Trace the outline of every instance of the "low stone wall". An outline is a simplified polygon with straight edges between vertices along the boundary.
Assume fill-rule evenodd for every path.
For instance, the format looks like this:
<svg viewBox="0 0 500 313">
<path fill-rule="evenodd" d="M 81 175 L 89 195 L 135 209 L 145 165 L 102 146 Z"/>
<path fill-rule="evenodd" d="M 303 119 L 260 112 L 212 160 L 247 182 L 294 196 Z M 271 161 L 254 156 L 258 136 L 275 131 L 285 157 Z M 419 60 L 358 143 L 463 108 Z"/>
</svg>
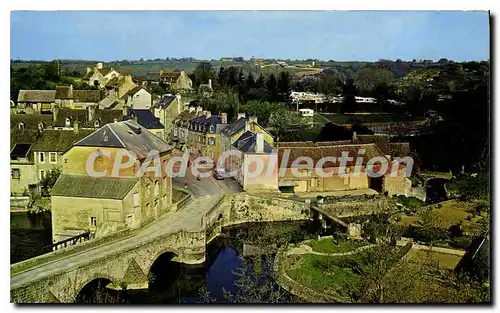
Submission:
<svg viewBox="0 0 500 313">
<path fill-rule="evenodd" d="M 389 198 L 383 196 L 379 196 L 368 199 L 363 199 L 355 200 L 351 201 L 347 199 L 343 199 L 333 202 L 323 204 L 319 204 L 319 207 L 325 212 L 329 214 L 340 218 L 345 217 L 368 215 L 391 211 L 397 211 L 398 209 L 395 201 Z"/>
<path fill-rule="evenodd" d="M 262 196 L 252 195 L 245 193 L 225 194 L 216 205 L 205 216 L 205 225 L 212 225 L 217 219 L 223 219 L 222 226 L 229 226 L 249 222 L 264 222 L 283 221 L 308 220 L 310 215 L 310 208 L 308 204 L 302 202 L 268 196 Z"/>
</svg>

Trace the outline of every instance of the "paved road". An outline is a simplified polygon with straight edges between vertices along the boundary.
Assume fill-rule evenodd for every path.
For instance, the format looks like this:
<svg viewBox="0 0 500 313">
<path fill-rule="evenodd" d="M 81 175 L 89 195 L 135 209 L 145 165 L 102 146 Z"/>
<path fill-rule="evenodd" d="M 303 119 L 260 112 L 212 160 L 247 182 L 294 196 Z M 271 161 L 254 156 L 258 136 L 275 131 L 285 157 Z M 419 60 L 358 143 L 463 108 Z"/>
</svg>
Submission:
<svg viewBox="0 0 500 313">
<path fill-rule="evenodd" d="M 188 230 L 200 229 L 202 216 L 211 209 L 216 202 L 223 193 L 239 191 L 239 186 L 234 180 L 220 181 L 216 181 L 212 178 L 207 178 L 197 182 L 196 178 L 192 181 L 188 181 L 188 189 L 193 192 L 194 198 L 188 205 L 179 212 L 169 212 L 160 217 L 154 222 L 142 229 L 134 236 L 92 248 L 56 261 L 52 263 L 48 263 L 13 276 L 11 276 L 11 289 L 23 284 L 57 272 L 68 269 L 115 252 L 121 250 L 125 247 L 131 247 L 140 244 L 149 238 L 156 237 L 162 234 L 172 233 L 183 229 Z M 184 180 L 180 179 L 175 179 L 174 184 L 184 186 Z"/>
</svg>

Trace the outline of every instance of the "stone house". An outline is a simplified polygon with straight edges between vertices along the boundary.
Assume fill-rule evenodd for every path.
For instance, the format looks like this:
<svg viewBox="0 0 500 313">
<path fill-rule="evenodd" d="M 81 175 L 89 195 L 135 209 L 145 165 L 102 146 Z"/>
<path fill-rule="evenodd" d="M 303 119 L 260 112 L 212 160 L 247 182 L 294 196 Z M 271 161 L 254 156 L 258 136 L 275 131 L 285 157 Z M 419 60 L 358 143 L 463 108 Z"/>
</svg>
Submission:
<svg viewBox="0 0 500 313">
<path fill-rule="evenodd" d="M 166 163 L 170 157 L 172 149 L 167 143 L 134 121 L 129 120 L 104 125 L 93 133 L 74 144 L 72 148 L 63 155 L 63 163 L 62 174 L 51 191 L 53 240 L 58 241 L 88 230 L 93 231 L 96 237 L 100 237 L 120 229 L 141 227 L 171 209 L 172 181 L 166 170 Z M 137 172 L 146 160 L 150 151 L 158 151 L 162 169 L 157 176 L 153 171 L 147 171 L 136 177 Z M 127 162 L 127 157 L 122 161 L 123 153 L 126 157 L 129 151 L 136 155 L 135 165 L 120 169 L 114 174 L 113 169 L 115 162 Z M 93 157 L 93 169 L 99 177 L 91 175 L 87 172 L 87 161 Z"/>
<path fill-rule="evenodd" d="M 107 123 L 111 123 L 122 120 L 123 112 L 122 110 L 113 110 L 101 109 L 96 106 L 92 106 L 85 109 L 72 109 L 55 107 L 52 117 L 53 119 L 53 127 L 57 129 L 72 129 L 75 127 L 91 129 L 99 128 Z"/>
<path fill-rule="evenodd" d="M 92 106 L 97 106 L 101 99 L 101 92 L 98 90 L 73 90 L 73 86 L 72 85 L 68 86 L 57 86 L 55 92 L 55 105 L 64 108 L 79 109 L 86 108 Z"/>
<path fill-rule="evenodd" d="M 141 86 L 136 86 L 124 93 L 121 97 L 124 101 L 124 104 L 131 108 L 138 109 L 150 109 L 152 104 L 152 97 L 150 93 L 146 89 Z"/>
<path fill-rule="evenodd" d="M 171 138 L 177 149 L 183 151 L 189 148 L 188 145 L 190 124 L 191 120 L 203 114 L 203 111 L 201 107 L 189 107 L 188 109 L 183 111 L 174 119 L 172 123 L 172 127 Z"/>
<path fill-rule="evenodd" d="M 172 135 L 173 125 L 174 120 L 185 110 L 186 105 L 182 102 L 180 94 L 174 95 L 167 94 L 162 96 L 160 100 L 152 106 L 153 111 L 155 117 L 159 118 L 160 122 L 164 125 L 165 129 L 164 132 L 165 136 L 165 140 L 169 139 Z"/>
<path fill-rule="evenodd" d="M 198 87 L 198 94 L 202 95 L 204 97 L 211 97 L 214 91 L 212 85 L 212 81 L 213 80 L 209 79 L 207 84 L 200 84 Z"/>
<path fill-rule="evenodd" d="M 11 172 L 10 187 L 10 191 L 13 196 L 29 195 L 29 191 L 35 189 L 37 182 L 36 167 L 33 160 L 32 144 L 28 143 L 14 143 L 10 151 L 10 168 Z"/>
<path fill-rule="evenodd" d="M 170 88 L 174 91 L 192 91 L 193 89 L 192 85 L 193 85 L 192 81 L 189 77 L 184 71 L 176 72 L 169 72 L 161 70 L 159 76 L 160 82 Z"/>
<path fill-rule="evenodd" d="M 234 142 L 240 138 L 245 132 L 249 131 L 255 133 L 261 133 L 264 135 L 264 139 L 272 148 L 274 145 L 274 136 L 270 134 L 267 130 L 258 123 L 257 117 L 246 117 L 245 113 L 238 113 L 237 118 L 230 123 L 223 129 L 221 133 L 222 143 L 222 152 L 227 151 L 231 149 Z"/>
<path fill-rule="evenodd" d="M 227 116 L 224 112 L 221 116 L 216 115 L 212 115 L 210 111 L 204 111 L 202 115 L 189 120 L 187 145 L 189 148 L 191 154 L 196 157 L 202 156 L 209 157 L 216 162 L 221 153 L 222 147 L 221 132 L 227 125 Z"/>
<path fill-rule="evenodd" d="M 115 78 L 120 78 L 122 75 L 116 70 L 111 67 L 103 67 L 103 63 L 98 63 L 92 68 L 87 66 L 87 71 L 83 78 L 90 86 L 94 86 L 100 88 L 104 88 L 109 81 Z"/>
<path fill-rule="evenodd" d="M 91 134 L 95 130 L 87 129 L 80 129 L 77 127 L 72 130 L 60 130 L 52 129 L 42 130 L 40 136 L 33 145 L 32 149 L 34 157 L 33 158 L 37 171 L 38 184 L 51 170 L 57 168 L 62 168 L 63 162 L 63 154 L 72 147 L 73 144 Z"/>
<path fill-rule="evenodd" d="M 299 193 L 312 192 L 323 192 L 369 188 L 381 192 L 387 192 L 389 196 L 397 194 L 409 195 L 411 187 L 411 181 L 405 176 L 405 164 L 399 164 L 396 177 L 391 177 L 389 172 L 378 178 L 369 177 L 366 172 L 366 163 L 372 158 L 376 157 L 385 158 L 390 165 L 391 157 L 382 151 L 375 142 L 359 143 L 355 134 L 353 140 L 333 142 L 303 142 L 281 143 L 278 148 L 278 160 L 281 172 L 278 180 L 279 187 L 283 189 L 290 188 Z M 334 163 L 328 162 L 323 163 L 321 167 L 325 173 L 331 174 L 330 177 L 320 177 L 315 170 L 316 165 L 322 157 L 333 157 L 340 158 L 343 152 L 354 159 L 346 163 L 346 173 L 353 173 L 356 159 L 360 150 L 363 150 L 361 170 L 358 176 L 348 175 L 343 177 L 339 175 L 339 162 Z M 298 165 L 293 162 L 300 157 L 309 157 L 314 161 L 309 168 L 305 164 Z M 304 175 L 298 177 L 292 173 L 293 167 Z M 378 171 L 379 165 L 375 165 L 374 170 Z"/>
<path fill-rule="evenodd" d="M 271 145 L 265 139 L 264 132 L 255 132 L 248 130 L 232 143 L 232 149 L 240 151 L 242 154 L 232 154 L 226 159 L 225 166 L 226 171 L 235 173 L 234 179 L 242 186 L 244 191 L 265 191 L 278 192 L 278 175 L 277 156 L 276 152 Z M 255 173 L 257 161 L 260 161 L 264 166 L 259 174 Z"/>
<path fill-rule="evenodd" d="M 17 110 L 23 110 L 27 113 L 34 113 L 51 112 L 55 102 L 56 90 L 20 90 L 18 95 L 17 104 Z"/>
</svg>

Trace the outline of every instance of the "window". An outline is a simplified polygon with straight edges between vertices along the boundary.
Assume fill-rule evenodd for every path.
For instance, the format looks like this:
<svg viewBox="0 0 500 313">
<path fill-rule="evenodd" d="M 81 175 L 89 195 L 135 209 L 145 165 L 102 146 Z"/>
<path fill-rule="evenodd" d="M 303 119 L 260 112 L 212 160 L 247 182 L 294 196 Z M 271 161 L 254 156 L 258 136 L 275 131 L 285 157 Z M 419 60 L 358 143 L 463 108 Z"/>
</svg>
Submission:
<svg viewBox="0 0 500 313">
<path fill-rule="evenodd" d="M 136 191 L 134 194 L 134 200 L 133 198 L 134 207 L 136 207 L 140 206 L 141 199 L 139 191 Z"/>
<path fill-rule="evenodd" d="M 56 163 L 57 161 L 57 153 L 55 152 L 50 152 L 49 155 L 49 162 L 52 163 Z"/>
<path fill-rule="evenodd" d="M 12 169 L 12 178 L 15 179 L 20 179 L 20 169 Z"/>
<path fill-rule="evenodd" d="M 18 125 L 19 130 L 23 130 L 25 127 L 25 123 L 24 122 L 20 122 Z"/>
<path fill-rule="evenodd" d="M 95 120 L 94 123 L 94 127 L 97 128 L 100 126 L 100 121 L 99 120 Z"/>
<path fill-rule="evenodd" d="M 215 128 L 212 124 L 210 127 L 210 131 L 212 134 L 215 130 Z"/>
<path fill-rule="evenodd" d="M 68 116 L 65 120 L 65 125 L 66 127 L 70 127 L 71 125 L 71 120 Z"/>
<path fill-rule="evenodd" d="M 45 171 L 44 170 L 40 170 L 40 180 L 43 180 L 45 176 Z"/>
<path fill-rule="evenodd" d="M 96 227 L 97 225 L 97 221 L 96 217 L 90 217 L 90 226 L 92 227 Z"/>
<path fill-rule="evenodd" d="M 209 145 L 214 146 L 216 142 L 215 138 L 209 137 L 208 140 Z"/>
<path fill-rule="evenodd" d="M 45 156 L 44 152 L 39 152 L 39 161 L 40 163 L 44 163 L 45 161 Z"/>
<path fill-rule="evenodd" d="M 155 198 L 157 198 L 159 194 L 159 181 L 156 181 L 155 184 L 154 190 L 154 194 Z"/>
</svg>

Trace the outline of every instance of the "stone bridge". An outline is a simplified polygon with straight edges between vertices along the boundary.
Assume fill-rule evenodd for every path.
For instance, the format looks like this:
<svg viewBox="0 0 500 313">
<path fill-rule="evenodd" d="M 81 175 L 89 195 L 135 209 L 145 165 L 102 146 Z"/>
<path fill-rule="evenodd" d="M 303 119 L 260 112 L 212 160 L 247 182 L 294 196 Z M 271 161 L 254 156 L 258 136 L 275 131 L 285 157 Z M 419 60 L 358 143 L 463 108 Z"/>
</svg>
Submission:
<svg viewBox="0 0 500 313">
<path fill-rule="evenodd" d="M 206 255 L 206 245 L 221 233 L 221 227 L 249 222 L 300 220 L 309 219 L 309 204 L 275 197 L 256 196 L 245 193 L 234 193 L 220 197 L 206 196 L 198 198 L 181 211 L 166 215 L 141 232 L 131 236 L 88 248 L 82 251 L 59 258 L 54 258 L 32 268 L 28 268 L 11 275 L 11 302 L 22 303 L 74 302 L 82 289 L 88 284 L 98 279 L 107 279 L 116 286 L 124 284 L 128 286 L 147 286 L 149 273 L 153 264 L 158 257 L 167 252 L 175 254 L 173 261 L 191 264 L 204 263 Z M 51 257 L 57 251 L 41 256 L 42 259 Z M 19 264 L 13 264 L 11 270 L 15 267 Z"/>
</svg>

